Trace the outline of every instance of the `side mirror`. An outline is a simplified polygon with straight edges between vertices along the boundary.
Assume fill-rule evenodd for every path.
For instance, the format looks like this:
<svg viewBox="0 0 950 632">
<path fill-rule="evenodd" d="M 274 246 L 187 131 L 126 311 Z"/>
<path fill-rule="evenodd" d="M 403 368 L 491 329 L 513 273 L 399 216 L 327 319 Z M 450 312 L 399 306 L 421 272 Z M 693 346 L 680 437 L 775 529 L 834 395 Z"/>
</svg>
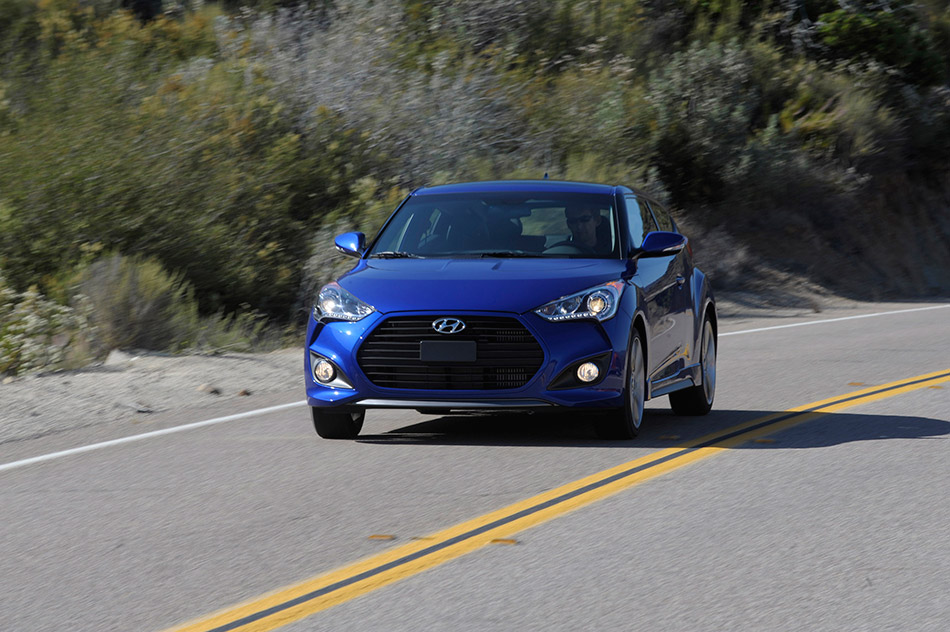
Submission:
<svg viewBox="0 0 950 632">
<path fill-rule="evenodd" d="M 634 252 L 635 256 L 644 257 L 662 257 L 676 254 L 684 249 L 688 241 L 686 237 L 677 233 L 662 231 L 655 231 L 647 234 L 643 241 L 639 250 Z"/>
<path fill-rule="evenodd" d="M 365 235 L 361 232 L 351 232 L 338 235 L 335 239 L 334 243 L 337 250 L 346 255 L 356 257 L 360 257 L 366 248 Z"/>
</svg>

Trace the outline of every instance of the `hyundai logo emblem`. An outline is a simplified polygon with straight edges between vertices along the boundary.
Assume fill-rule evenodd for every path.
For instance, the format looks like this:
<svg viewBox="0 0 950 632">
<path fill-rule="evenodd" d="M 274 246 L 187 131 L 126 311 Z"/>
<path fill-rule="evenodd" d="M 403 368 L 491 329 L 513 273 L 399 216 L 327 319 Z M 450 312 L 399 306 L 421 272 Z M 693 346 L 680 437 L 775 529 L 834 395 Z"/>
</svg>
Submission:
<svg viewBox="0 0 950 632">
<path fill-rule="evenodd" d="M 466 326 L 464 322 L 455 318 L 441 318 L 436 320 L 432 323 L 432 327 L 436 332 L 444 334 L 453 334 L 462 331 Z"/>
</svg>

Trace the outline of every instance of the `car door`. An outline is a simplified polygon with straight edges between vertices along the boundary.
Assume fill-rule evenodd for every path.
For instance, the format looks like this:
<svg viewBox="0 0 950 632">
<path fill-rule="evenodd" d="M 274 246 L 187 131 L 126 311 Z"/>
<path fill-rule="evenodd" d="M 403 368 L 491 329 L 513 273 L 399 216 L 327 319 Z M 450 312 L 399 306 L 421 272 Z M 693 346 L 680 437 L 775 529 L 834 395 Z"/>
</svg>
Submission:
<svg viewBox="0 0 950 632">
<path fill-rule="evenodd" d="M 675 337 L 673 333 L 675 326 L 673 313 L 676 296 L 676 280 L 675 257 L 641 258 L 636 263 L 636 282 L 641 288 L 647 320 L 647 370 L 650 381 L 667 376 L 671 371 L 670 367 L 675 359 Z M 647 233 L 657 230 L 657 225 L 650 207 L 644 198 L 629 193 L 625 197 L 630 243 L 633 248 L 639 248 Z"/>
<path fill-rule="evenodd" d="M 662 259 L 667 261 L 667 294 L 664 298 L 664 305 L 671 323 L 668 333 L 667 350 L 669 354 L 669 365 L 664 369 L 663 377 L 676 373 L 688 364 L 694 338 L 695 319 L 693 310 L 692 269 L 688 250 L 684 249 L 678 253 Z M 669 212 L 664 206 L 650 199 L 649 204 L 659 230 L 677 232 Z"/>
</svg>

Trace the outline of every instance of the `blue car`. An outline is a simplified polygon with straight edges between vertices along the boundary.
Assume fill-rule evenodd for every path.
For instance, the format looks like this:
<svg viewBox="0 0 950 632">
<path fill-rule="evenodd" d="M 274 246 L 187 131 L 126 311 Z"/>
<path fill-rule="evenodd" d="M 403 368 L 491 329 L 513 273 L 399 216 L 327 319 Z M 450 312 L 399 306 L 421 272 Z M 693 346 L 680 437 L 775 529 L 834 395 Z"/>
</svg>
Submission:
<svg viewBox="0 0 950 632">
<path fill-rule="evenodd" d="M 360 432 L 367 409 L 398 408 L 441 414 L 451 411 L 531 410 L 572 410 L 593 423 L 601 436 L 626 440 L 637 435 L 643 419 L 645 400 L 667 395 L 676 415 L 703 415 L 712 408 L 716 381 L 717 318 L 713 294 L 706 276 L 693 265 L 689 246 L 662 205 L 637 190 L 622 186 L 544 180 L 476 182 L 416 189 L 400 204 L 370 244 L 362 233 L 346 233 L 335 238 L 336 249 L 357 259 L 355 268 L 320 290 L 308 325 L 305 367 L 307 399 L 317 434 L 328 439 L 353 439 Z"/>
</svg>

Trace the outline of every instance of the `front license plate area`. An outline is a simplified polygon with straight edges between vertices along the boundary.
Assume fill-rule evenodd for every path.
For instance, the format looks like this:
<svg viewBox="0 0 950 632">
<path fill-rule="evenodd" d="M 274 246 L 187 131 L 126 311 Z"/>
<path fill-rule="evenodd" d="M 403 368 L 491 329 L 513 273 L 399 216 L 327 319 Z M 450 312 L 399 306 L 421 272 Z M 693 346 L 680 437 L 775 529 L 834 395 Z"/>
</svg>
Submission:
<svg viewBox="0 0 950 632">
<path fill-rule="evenodd" d="M 476 341 L 420 341 L 420 361 L 428 363 L 474 363 L 476 359 Z"/>
</svg>

